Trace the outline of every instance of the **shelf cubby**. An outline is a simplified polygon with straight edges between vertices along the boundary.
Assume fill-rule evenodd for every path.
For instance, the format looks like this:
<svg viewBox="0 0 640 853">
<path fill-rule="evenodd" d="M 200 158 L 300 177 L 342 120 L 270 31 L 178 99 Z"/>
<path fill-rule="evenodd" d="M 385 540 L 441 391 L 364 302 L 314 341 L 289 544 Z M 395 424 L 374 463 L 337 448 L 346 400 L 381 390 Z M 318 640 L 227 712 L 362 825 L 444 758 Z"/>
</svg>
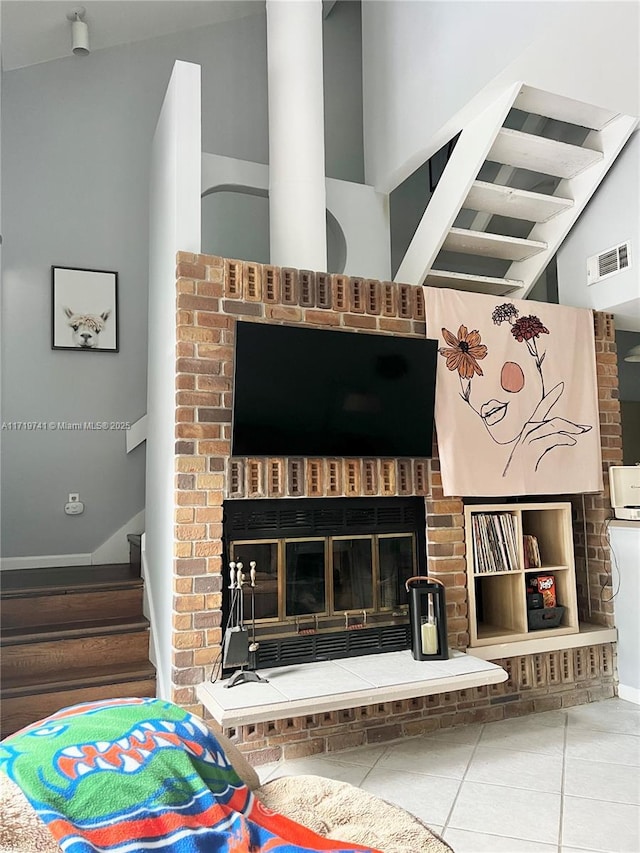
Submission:
<svg viewBox="0 0 640 853">
<path fill-rule="evenodd" d="M 571 504 L 564 502 L 547 503 L 466 505 L 465 518 L 469 602 L 469 630 L 471 647 L 520 641 L 539 635 L 550 636 L 579 632 L 577 608 L 571 513 Z M 517 548 L 516 568 L 478 571 L 477 567 L 484 564 L 477 559 L 476 550 L 480 545 L 474 533 L 473 517 L 481 515 L 511 515 Z M 526 576 L 533 573 L 549 573 L 555 576 L 557 603 L 565 608 L 559 627 L 529 630 L 527 620 Z M 537 537 L 542 565 L 538 568 L 525 568 L 523 534 Z M 498 553 L 492 564 L 501 567 L 500 555 L 502 548 L 494 546 Z"/>
</svg>

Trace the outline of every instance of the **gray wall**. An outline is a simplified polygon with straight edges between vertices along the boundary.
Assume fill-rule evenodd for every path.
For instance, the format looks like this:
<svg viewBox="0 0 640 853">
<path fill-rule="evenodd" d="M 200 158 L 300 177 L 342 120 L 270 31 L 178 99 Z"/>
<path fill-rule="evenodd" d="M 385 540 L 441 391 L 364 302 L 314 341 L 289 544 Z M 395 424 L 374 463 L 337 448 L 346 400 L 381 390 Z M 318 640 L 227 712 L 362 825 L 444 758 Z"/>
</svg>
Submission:
<svg viewBox="0 0 640 853">
<path fill-rule="evenodd" d="M 134 421 L 146 412 L 146 390 L 148 210 L 148 167 L 152 135 L 175 58 L 197 62 L 203 65 L 203 134 L 205 150 L 266 162 L 268 157 L 265 26 L 263 14 L 212 27 L 7 72 L 2 77 L 2 181 L 4 230 L 2 308 L 2 421 Z M 126 456 L 123 432 L 67 431 L 6 431 L 2 432 L 2 556 L 90 553 L 144 506 L 144 446 Z M 50 347 L 50 268 L 52 264 L 118 271 L 120 280 L 120 350 L 119 354 L 52 351 Z M 83 516 L 66 517 L 62 508 L 70 491 L 78 491 L 87 506 Z"/>
<path fill-rule="evenodd" d="M 326 174 L 330 177 L 360 183 L 364 183 L 364 161 L 363 138 L 361 6 L 360 0 L 343 0 L 335 4 L 329 16 L 324 20 L 323 35 L 323 69 L 325 93 L 324 101 L 325 119 L 325 154 Z"/>
<path fill-rule="evenodd" d="M 261 263 L 269 263 L 270 256 L 269 235 L 269 202 L 267 194 L 259 194 L 236 191 L 215 191 L 203 196 L 201 206 L 201 226 L 202 252 Z"/>
<path fill-rule="evenodd" d="M 2 204 L 4 225 L 2 305 L 2 420 L 35 422 L 136 421 L 146 410 L 148 222 L 148 167 L 153 133 L 174 60 L 181 59 L 202 65 L 203 151 L 264 163 L 268 163 L 268 135 L 265 14 L 263 9 L 253 16 L 200 29 L 6 72 L 2 76 Z M 2 557 L 84 553 L 92 551 L 144 507 L 144 445 L 126 456 L 123 432 L 24 430 L 2 431 Z M 50 347 L 50 265 L 113 270 L 119 272 L 120 348 L 119 354 L 52 351 Z M 361 181 L 362 165 L 359 3 L 338 4 L 325 23 L 325 56 L 330 66 L 326 102 L 328 135 L 327 174 Z M 69 492 L 79 492 L 87 508 L 81 517 L 65 517 L 63 507 Z M 330 125 L 349 120 L 334 139 Z"/>
<path fill-rule="evenodd" d="M 623 446 L 623 464 L 628 465 L 634 465 L 640 463 L 640 362 L 625 362 L 624 357 L 631 347 L 640 346 L 640 333 L 629 331 L 617 330 L 616 339 L 618 358 L 619 395 L 621 410 L 621 419 Z"/>
<path fill-rule="evenodd" d="M 621 400 L 640 402 L 640 362 L 624 362 L 624 356 L 632 347 L 640 346 L 640 332 L 616 330 L 616 340 L 618 359 L 619 396 Z"/>
<path fill-rule="evenodd" d="M 640 331 L 640 307 L 638 281 L 638 252 L 640 228 L 640 203 L 638 192 L 640 181 L 640 134 L 637 129 L 631 136 L 557 252 L 559 296 L 561 303 L 613 312 L 617 329 Z M 626 241 L 631 241 L 631 266 L 589 286 L 587 276 L 587 258 Z M 640 112 L 640 100 L 637 105 L 636 113 Z"/>
</svg>

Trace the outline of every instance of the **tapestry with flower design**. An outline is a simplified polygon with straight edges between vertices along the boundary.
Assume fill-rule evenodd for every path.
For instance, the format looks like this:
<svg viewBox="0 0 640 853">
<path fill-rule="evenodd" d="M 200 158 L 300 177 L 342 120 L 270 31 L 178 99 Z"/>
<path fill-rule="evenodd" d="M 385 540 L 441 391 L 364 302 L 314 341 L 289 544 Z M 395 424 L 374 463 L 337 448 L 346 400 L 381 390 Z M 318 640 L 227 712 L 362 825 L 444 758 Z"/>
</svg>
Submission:
<svg viewBox="0 0 640 853">
<path fill-rule="evenodd" d="M 450 289 L 424 287 L 428 337 L 439 341 L 435 409 L 435 419 L 444 493 L 449 496 L 499 496 L 568 494 L 602 490 L 602 479 L 593 318 L 591 310 L 458 291 Z"/>
</svg>

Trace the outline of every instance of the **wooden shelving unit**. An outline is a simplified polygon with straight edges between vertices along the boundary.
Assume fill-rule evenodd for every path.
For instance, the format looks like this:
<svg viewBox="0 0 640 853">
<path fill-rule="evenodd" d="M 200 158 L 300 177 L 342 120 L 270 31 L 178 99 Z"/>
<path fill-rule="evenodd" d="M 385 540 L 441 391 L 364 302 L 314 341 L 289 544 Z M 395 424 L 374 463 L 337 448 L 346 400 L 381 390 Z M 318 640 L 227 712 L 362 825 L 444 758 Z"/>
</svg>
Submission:
<svg viewBox="0 0 640 853">
<path fill-rule="evenodd" d="M 545 503 L 470 505 L 465 507 L 465 523 L 468 583 L 470 647 L 477 647 L 501 643 L 516 642 L 535 637 L 579 633 L 576 592 L 571 511 L 571 504 L 567 502 Z M 516 559 L 514 569 L 499 571 L 477 571 L 476 549 L 480 546 L 474 534 L 474 516 L 499 514 L 511 515 L 516 543 Z M 531 573 L 554 574 L 556 585 L 557 603 L 565 608 L 561 624 L 557 627 L 529 631 L 527 620 L 526 576 Z M 523 537 L 526 533 L 537 537 L 542 564 L 541 568 L 525 569 Z"/>
</svg>

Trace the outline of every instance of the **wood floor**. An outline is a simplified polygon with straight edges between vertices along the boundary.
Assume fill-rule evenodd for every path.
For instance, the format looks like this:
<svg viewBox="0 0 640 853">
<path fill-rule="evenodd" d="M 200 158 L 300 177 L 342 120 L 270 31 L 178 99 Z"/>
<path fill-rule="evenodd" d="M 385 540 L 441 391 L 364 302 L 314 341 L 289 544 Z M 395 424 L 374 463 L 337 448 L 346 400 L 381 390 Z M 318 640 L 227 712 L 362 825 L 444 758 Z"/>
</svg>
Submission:
<svg viewBox="0 0 640 853">
<path fill-rule="evenodd" d="M 26 725 L 69 705 L 98 699 L 134 696 L 155 696 L 157 675 L 149 659 L 149 624 L 143 613 L 143 584 L 136 561 L 131 564 L 3 571 L 0 595 L 0 646 L 2 657 L 0 684 L 0 736 L 5 737 Z"/>
</svg>

